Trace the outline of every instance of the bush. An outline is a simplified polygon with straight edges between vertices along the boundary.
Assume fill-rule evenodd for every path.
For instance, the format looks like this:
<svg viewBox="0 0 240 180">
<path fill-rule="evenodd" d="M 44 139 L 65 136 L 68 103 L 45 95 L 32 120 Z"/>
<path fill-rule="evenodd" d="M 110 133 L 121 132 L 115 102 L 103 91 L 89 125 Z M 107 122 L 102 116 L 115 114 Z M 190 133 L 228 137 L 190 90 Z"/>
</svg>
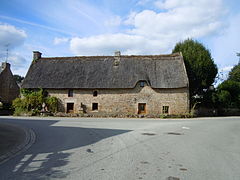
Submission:
<svg viewBox="0 0 240 180">
<path fill-rule="evenodd" d="M 47 107 L 49 107 L 49 111 L 53 112 L 53 113 L 57 112 L 58 106 L 58 98 L 51 96 L 52 97 L 47 97 L 46 100 Z"/>
<path fill-rule="evenodd" d="M 13 101 L 12 105 L 15 110 L 14 111 L 14 115 L 18 115 L 17 116 L 27 113 L 27 108 L 26 101 L 25 99 L 17 98 Z"/>
<path fill-rule="evenodd" d="M 57 112 L 57 108 L 58 100 L 56 97 L 46 97 L 44 91 L 41 89 L 37 90 L 21 89 L 21 92 L 22 98 L 16 98 L 13 102 L 13 108 L 15 109 L 14 114 L 15 115 L 39 115 L 42 109 L 42 106 L 44 102 L 47 106 L 49 111 L 53 112 Z"/>
</svg>

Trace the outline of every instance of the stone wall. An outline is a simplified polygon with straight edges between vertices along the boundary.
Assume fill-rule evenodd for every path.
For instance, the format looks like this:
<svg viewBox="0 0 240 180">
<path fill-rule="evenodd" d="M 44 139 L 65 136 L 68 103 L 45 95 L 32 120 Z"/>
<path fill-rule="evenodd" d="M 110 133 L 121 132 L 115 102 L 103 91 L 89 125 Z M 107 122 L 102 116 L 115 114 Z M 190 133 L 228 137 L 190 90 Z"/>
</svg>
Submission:
<svg viewBox="0 0 240 180">
<path fill-rule="evenodd" d="M 97 89 L 98 95 L 94 97 L 93 94 L 94 89 L 81 89 L 73 90 L 73 97 L 68 97 L 68 90 L 53 90 L 51 89 L 47 90 L 50 96 L 55 96 L 59 98 L 61 102 L 59 110 L 63 112 L 67 112 L 67 103 L 74 103 L 74 112 L 78 113 L 84 110 L 89 114 L 108 115 L 113 115 L 122 114 L 127 115 L 134 114 L 138 114 L 138 103 L 146 103 L 146 115 L 158 115 L 162 114 L 163 106 L 169 106 L 169 114 L 178 114 L 187 113 L 189 110 L 189 99 L 188 88 L 172 89 L 153 89 L 149 86 L 140 87 L 138 83 L 134 89 Z M 98 103 L 98 110 L 92 111 L 92 103 Z"/>
<path fill-rule="evenodd" d="M 10 69 L 10 64 L 8 63 L 2 63 L 1 70 L 3 71 L 0 74 L 0 98 L 3 103 L 11 103 L 15 98 L 19 96 L 20 91 L 19 87 L 16 82 Z"/>
</svg>

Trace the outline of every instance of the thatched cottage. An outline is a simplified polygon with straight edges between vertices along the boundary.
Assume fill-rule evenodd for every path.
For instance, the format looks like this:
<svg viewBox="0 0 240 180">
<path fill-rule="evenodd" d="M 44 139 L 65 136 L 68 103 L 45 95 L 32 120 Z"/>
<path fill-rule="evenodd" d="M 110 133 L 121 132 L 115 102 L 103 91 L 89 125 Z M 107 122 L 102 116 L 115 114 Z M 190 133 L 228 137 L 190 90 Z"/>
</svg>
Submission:
<svg viewBox="0 0 240 180">
<path fill-rule="evenodd" d="M 50 96 L 57 96 L 60 100 L 59 111 L 70 113 L 84 113 L 100 115 L 127 115 L 144 114 L 149 115 L 172 114 L 179 114 L 189 112 L 189 96 L 188 79 L 182 55 L 178 53 L 166 55 L 144 55 L 140 56 L 134 55 L 128 56 L 119 54 L 121 52 L 116 52 L 114 56 L 90 56 L 68 57 L 42 57 L 40 52 L 34 51 L 33 57 L 33 61 L 24 80 L 22 87 L 31 89 L 42 88 L 47 91 Z"/>
<path fill-rule="evenodd" d="M 4 61 L 0 67 L 0 102 L 10 104 L 17 96 L 18 98 L 19 92 L 20 94 L 20 89 L 15 80 L 12 73 L 10 68 L 10 64 Z"/>
</svg>

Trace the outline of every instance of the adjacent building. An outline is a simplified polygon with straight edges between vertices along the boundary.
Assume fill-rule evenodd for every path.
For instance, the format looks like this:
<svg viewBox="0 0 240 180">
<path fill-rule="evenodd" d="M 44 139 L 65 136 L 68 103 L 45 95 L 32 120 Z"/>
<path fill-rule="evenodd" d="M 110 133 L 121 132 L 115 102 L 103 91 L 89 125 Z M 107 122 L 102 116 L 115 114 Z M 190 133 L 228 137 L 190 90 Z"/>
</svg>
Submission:
<svg viewBox="0 0 240 180">
<path fill-rule="evenodd" d="M 6 62 L 3 62 L 0 68 L 0 102 L 4 103 L 8 103 L 8 104 L 12 103 L 13 100 L 19 96 L 20 90 L 20 89 L 15 80 L 12 73 L 10 68 L 10 64 Z"/>
<path fill-rule="evenodd" d="M 34 50 L 33 61 L 24 80 L 22 87 L 31 89 L 42 88 L 47 91 L 50 96 L 55 96 L 59 98 L 59 111 L 70 113 L 83 113 L 101 115 L 131 115 L 142 114 L 149 115 L 172 114 L 181 114 L 189 111 L 189 88 L 188 79 L 182 55 L 178 53 L 166 55 L 122 55 L 117 51 L 114 56 L 88 56 L 66 57 L 42 57 L 40 52 Z"/>
</svg>

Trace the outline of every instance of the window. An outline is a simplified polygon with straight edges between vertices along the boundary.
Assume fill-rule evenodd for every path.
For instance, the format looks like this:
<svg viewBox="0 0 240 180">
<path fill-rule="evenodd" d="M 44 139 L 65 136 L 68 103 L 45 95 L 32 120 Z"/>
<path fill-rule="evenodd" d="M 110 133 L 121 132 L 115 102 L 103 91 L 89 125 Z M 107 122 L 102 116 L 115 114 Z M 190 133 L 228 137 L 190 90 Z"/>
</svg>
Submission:
<svg viewBox="0 0 240 180">
<path fill-rule="evenodd" d="M 163 114 L 168 114 L 169 112 L 169 106 L 163 106 L 162 111 Z"/>
<path fill-rule="evenodd" d="M 92 108 L 93 112 L 94 110 L 98 110 L 98 103 L 92 103 Z"/>
<path fill-rule="evenodd" d="M 68 91 L 68 97 L 73 97 L 73 91 L 74 90 L 70 89 Z"/>
<path fill-rule="evenodd" d="M 96 91 L 93 91 L 93 95 L 95 98 L 98 94 L 98 91 L 94 90 Z"/>
<path fill-rule="evenodd" d="M 74 111 L 74 103 L 67 103 L 67 113 L 73 113 Z"/>
<path fill-rule="evenodd" d="M 138 114 L 145 114 L 146 112 L 146 103 L 139 103 L 138 106 Z"/>
<path fill-rule="evenodd" d="M 140 81 L 140 87 L 144 87 L 145 83 L 144 81 Z"/>
</svg>

